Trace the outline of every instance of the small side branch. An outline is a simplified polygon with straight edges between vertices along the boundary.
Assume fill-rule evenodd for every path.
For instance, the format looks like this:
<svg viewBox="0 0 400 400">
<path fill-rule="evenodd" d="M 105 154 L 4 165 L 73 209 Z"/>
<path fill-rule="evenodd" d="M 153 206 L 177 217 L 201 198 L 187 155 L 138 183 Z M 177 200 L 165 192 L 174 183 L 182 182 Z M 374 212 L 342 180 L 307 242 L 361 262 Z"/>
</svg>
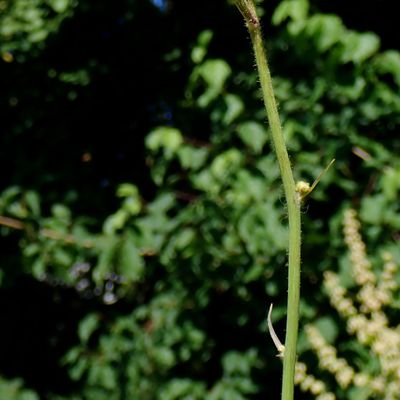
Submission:
<svg viewBox="0 0 400 400">
<path fill-rule="evenodd" d="M 63 241 L 67 244 L 76 244 L 82 247 L 87 248 L 94 248 L 94 243 L 88 240 L 84 241 L 80 241 L 73 236 L 74 235 L 61 233 L 47 228 L 44 228 L 39 231 L 39 235 L 41 235 L 46 238 L 59 241 Z M 24 222 L 17 219 L 4 216 L 0 215 L 0 226 L 5 226 L 12 229 L 21 230 L 26 230 L 27 226 Z"/>
<path fill-rule="evenodd" d="M 21 221 L 11 218 L 3 216 L 0 215 L 0 225 L 8 227 L 13 229 L 20 230 L 24 230 L 25 228 L 25 224 Z"/>
<path fill-rule="evenodd" d="M 37 234 L 48 239 L 62 242 L 68 245 L 76 245 L 83 248 L 89 249 L 93 248 L 97 245 L 94 240 L 80 240 L 72 235 L 59 232 L 46 228 L 38 230 Z M 13 229 L 23 231 L 27 231 L 29 227 L 27 224 L 20 220 L 0 215 L 0 226 L 4 226 Z M 146 257 L 151 257 L 156 255 L 158 253 L 153 249 L 139 249 L 140 255 Z"/>
</svg>

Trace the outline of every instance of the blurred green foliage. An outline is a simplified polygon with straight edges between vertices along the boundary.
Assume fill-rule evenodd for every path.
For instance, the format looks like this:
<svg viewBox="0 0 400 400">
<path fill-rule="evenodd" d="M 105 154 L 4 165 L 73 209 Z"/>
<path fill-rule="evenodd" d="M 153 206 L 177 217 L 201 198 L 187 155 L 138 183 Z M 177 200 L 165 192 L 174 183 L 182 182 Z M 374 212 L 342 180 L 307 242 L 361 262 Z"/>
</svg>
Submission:
<svg viewBox="0 0 400 400">
<path fill-rule="evenodd" d="M 51 293 L 56 311 L 64 322 L 46 349 L 46 376 L 38 378 L 34 356 L 26 369 L 16 362 L 1 361 L 0 372 L 11 379 L 21 376 L 43 399 L 175 399 L 233 400 L 272 397 L 280 391 L 280 363 L 266 334 L 266 310 L 273 301 L 276 327 L 281 331 L 286 301 L 286 220 L 278 168 L 272 153 L 251 54 L 239 14 L 227 3 L 207 2 L 198 9 L 209 19 L 196 19 L 196 11 L 184 2 L 172 1 L 159 10 L 150 2 L 125 1 L 111 6 L 108 2 L 0 0 L 1 70 L 5 86 L 1 98 L 4 133 L 1 138 L 1 167 L 11 173 L 1 178 L 0 215 L 3 255 L 1 270 L 2 296 L 19 290 L 22 280 Z M 360 210 L 368 246 L 372 255 L 384 249 L 394 250 L 400 227 L 398 196 L 400 185 L 400 140 L 396 134 L 400 121 L 400 52 L 380 49 L 380 38 L 372 32 L 361 33 L 348 29 L 337 15 L 318 13 L 316 3 L 286 0 L 265 6 L 264 26 L 283 124 L 297 178 L 312 182 L 333 157 L 337 162 L 322 179 L 304 210 L 302 321 L 315 321 L 328 341 L 337 336 L 343 323 L 333 315 L 321 290 L 321 272 L 336 268 L 345 280 L 347 270 L 340 225 L 342 209 L 351 204 Z M 35 399 L 33 392 L 20 390 L 22 382 L 0 380 L 4 398 Z M 33 348 L 31 342 L 15 343 L 7 335 L 10 354 Z M 33 321 L 21 320 L 17 330 L 29 330 Z M 299 350 L 307 350 L 306 340 L 301 332 Z M 22 305 L 38 301 L 20 294 Z M 40 325 L 49 316 L 36 315 Z M 57 379 L 52 379 L 53 370 L 58 369 Z M 151 21 L 151 29 L 143 21 Z"/>
<path fill-rule="evenodd" d="M 0 51 L 6 61 L 12 61 L 12 53 L 18 52 L 18 60 L 25 60 L 24 54 L 28 52 L 32 55 L 36 50 L 44 47 L 46 39 L 53 33 L 57 33 L 63 20 L 73 14 L 73 8 L 77 5 L 77 1 L 73 0 L 50 0 L 46 1 L 38 0 L 27 0 L 11 1 L 3 0 L 0 4 L 0 8 L 2 12 L 0 34 Z"/>
<path fill-rule="evenodd" d="M 38 400 L 39 398 L 33 391 L 29 390 L 23 389 L 23 382 L 19 379 L 9 380 L 5 380 L 2 378 L 0 378 L 0 394 L 1 398 L 12 400 Z"/>
</svg>

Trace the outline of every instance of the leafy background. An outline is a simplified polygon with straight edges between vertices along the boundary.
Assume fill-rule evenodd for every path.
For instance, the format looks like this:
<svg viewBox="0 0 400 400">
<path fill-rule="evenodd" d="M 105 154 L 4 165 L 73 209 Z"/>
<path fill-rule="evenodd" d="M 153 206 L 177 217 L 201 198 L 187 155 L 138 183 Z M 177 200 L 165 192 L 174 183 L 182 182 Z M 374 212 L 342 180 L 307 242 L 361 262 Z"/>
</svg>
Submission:
<svg viewBox="0 0 400 400">
<path fill-rule="evenodd" d="M 3 310 L 0 355 L 0 397 L 10 399 L 203 399 L 218 400 L 276 398 L 280 390 L 280 362 L 266 332 L 266 308 L 273 301 L 275 326 L 283 338 L 286 295 L 286 219 L 278 169 L 268 141 L 268 128 L 260 99 L 249 41 L 239 14 L 229 2 L 146 1 L 90 2 L 83 0 L 0 0 L 0 74 L 2 83 L 0 153 L 1 276 L 0 301 Z M 321 289 L 322 272 L 328 269 L 339 271 L 344 281 L 349 273 L 341 231 L 342 210 L 351 205 L 360 211 L 367 248 L 373 259 L 388 248 L 398 259 L 400 166 L 398 129 L 400 120 L 400 54 L 396 49 L 393 4 L 384 1 L 378 11 L 373 1 L 354 3 L 298 0 L 260 3 L 276 93 L 297 179 L 312 181 L 333 158 L 337 159 L 304 207 L 301 323 L 314 321 L 331 342 L 336 340 L 340 349 L 343 326 Z M 299 352 L 307 352 L 308 346 L 301 330 Z M 366 356 L 355 352 L 354 359 Z"/>
</svg>

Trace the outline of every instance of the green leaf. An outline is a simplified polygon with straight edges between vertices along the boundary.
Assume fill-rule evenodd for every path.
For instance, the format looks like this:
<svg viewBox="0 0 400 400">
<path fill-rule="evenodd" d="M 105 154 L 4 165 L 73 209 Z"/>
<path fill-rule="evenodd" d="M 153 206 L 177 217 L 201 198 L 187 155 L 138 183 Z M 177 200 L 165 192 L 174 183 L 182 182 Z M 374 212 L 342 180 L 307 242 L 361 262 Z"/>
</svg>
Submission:
<svg viewBox="0 0 400 400">
<path fill-rule="evenodd" d="M 104 365 L 99 362 L 92 365 L 88 372 L 88 383 L 94 385 L 98 385 L 106 389 L 112 390 L 116 388 L 117 382 L 116 371 L 109 365 Z"/>
<path fill-rule="evenodd" d="M 268 139 L 267 131 L 262 125 L 257 122 L 253 121 L 249 121 L 242 123 L 237 127 L 237 131 L 239 136 L 246 145 L 251 148 L 254 153 L 259 154 L 261 153 L 265 144 Z"/>
<path fill-rule="evenodd" d="M 400 88 L 400 53 L 394 50 L 390 50 L 382 53 L 376 56 L 374 60 L 377 71 L 382 74 L 389 73 L 393 75 L 393 78 Z"/>
<path fill-rule="evenodd" d="M 51 7 L 58 13 L 62 13 L 66 11 L 70 5 L 70 1 L 68 0 L 49 0 Z"/>
<path fill-rule="evenodd" d="M 39 398 L 35 392 L 28 390 L 24 390 L 20 395 L 18 398 L 18 400 L 39 400 Z"/>
<path fill-rule="evenodd" d="M 272 154 L 269 154 L 258 159 L 258 161 L 256 165 L 257 169 L 263 174 L 263 176 L 267 181 L 268 182 L 272 182 L 279 178 L 279 168 L 276 161 L 274 157 L 272 157 Z"/>
<path fill-rule="evenodd" d="M 198 44 L 204 47 L 208 46 L 213 37 L 214 33 L 212 30 L 211 30 L 208 29 L 201 32 L 198 37 Z"/>
<path fill-rule="evenodd" d="M 387 203 L 386 199 L 383 195 L 379 194 L 378 195 L 363 197 L 361 205 L 360 216 L 362 220 L 369 223 L 378 225 L 382 223 L 384 219 L 384 215 L 387 207 Z"/>
<path fill-rule="evenodd" d="M 348 399 L 351 400 L 367 400 L 371 398 L 371 388 L 368 386 L 364 387 L 351 387 L 348 392 Z"/>
<path fill-rule="evenodd" d="M 32 271 L 32 275 L 37 279 L 43 279 L 43 277 L 46 271 L 46 264 L 42 257 L 38 257 L 33 263 L 31 266 Z"/>
<path fill-rule="evenodd" d="M 196 46 L 192 49 L 191 56 L 191 58 L 193 62 L 197 64 L 201 62 L 204 58 L 207 52 L 207 51 L 204 47 Z"/>
<path fill-rule="evenodd" d="M 41 42 L 46 39 L 49 33 L 47 30 L 41 29 L 28 34 L 28 40 L 33 43 L 36 43 Z"/>
<path fill-rule="evenodd" d="M 100 248 L 100 253 L 98 261 L 93 271 L 93 278 L 96 283 L 99 284 L 103 283 L 105 276 L 108 272 L 112 271 L 114 267 L 114 261 L 119 242 L 118 238 L 115 236 L 105 236 L 100 239 L 98 245 L 99 250 Z"/>
<path fill-rule="evenodd" d="M 126 183 L 119 186 L 117 190 L 117 196 L 120 197 L 125 198 L 124 203 L 123 201 L 122 209 L 132 216 L 139 214 L 142 208 L 142 204 L 139 192 L 136 186 L 131 184 Z M 120 215 L 122 219 L 127 218 L 128 215 L 124 216 Z M 121 228 L 126 221 L 124 219 L 120 227 Z"/>
<path fill-rule="evenodd" d="M 339 85 L 335 86 L 334 90 L 337 90 L 339 96 L 344 96 L 353 101 L 357 100 L 361 98 L 367 86 L 367 82 L 366 81 L 363 77 L 357 76 L 351 84 L 347 85 Z"/>
<path fill-rule="evenodd" d="M 213 36 L 213 31 L 209 30 L 204 30 L 206 31 L 201 32 L 198 37 L 197 44 L 192 50 L 191 54 L 191 58 L 194 63 L 198 64 L 202 62 L 204 58 L 207 53 L 207 48 Z"/>
<path fill-rule="evenodd" d="M 278 252 L 286 248 L 287 238 L 287 232 L 281 220 L 280 212 L 270 203 L 254 203 L 243 212 L 238 223 L 238 234 L 245 244 L 248 252 L 254 256 L 258 256 L 262 254 L 266 256 L 274 255 Z"/>
<path fill-rule="evenodd" d="M 24 205 L 20 202 L 14 202 L 10 204 L 9 204 L 7 208 L 7 212 L 12 216 L 16 217 L 20 219 L 24 219 L 28 217 L 29 215 L 28 211 Z"/>
<path fill-rule="evenodd" d="M 75 346 L 77 347 L 73 347 L 70 349 L 68 351 L 62 358 L 61 365 L 65 365 L 77 363 L 75 362 L 80 358 L 82 350 L 82 347 L 80 346 Z"/>
<path fill-rule="evenodd" d="M 35 392 L 28 390 L 23 387 L 23 383 L 22 379 L 7 379 L 7 380 L 0 376 L 0 398 L 6 400 L 4 399 L 11 400 L 39 400 L 39 398 Z"/>
<path fill-rule="evenodd" d="M 199 97 L 197 101 L 200 107 L 207 107 L 210 103 L 213 100 L 222 93 L 225 83 L 227 79 L 231 73 L 231 69 L 225 60 L 219 59 L 206 60 L 203 64 L 202 64 L 195 68 L 192 76 L 192 80 L 196 81 L 198 77 L 202 78 L 206 85 L 206 88 L 203 94 Z"/>
<path fill-rule="evenodd" d="M 296 21 L 301 21 L 305 20 L 308 14 L 309 8 L 309 2 L 306 0 L 298 0 L 294 1 L 290 0 L 286 0 L 280 2 L 278 6 L 275 10 L 272 19 L 273 25 L 278 25 L 288 18 L 292 19 Z"/>
<path fill-rule="evenodd" d="M 142 279 L 144 270 L 144 263 L 143 259 L 140 255 L 139 251 L 136 245 L 134 237 L 128 233 L 123 240 L 120 252 L 120 271 L 121 275 L 125 277 L 128 281 L 132 282 L 136 282 Z"/>
<path fill-rule="evenodd" d="M 98 328 L 99 324 L 99 315 L 93 313 L 88 315 L 80 322 L 78 329 L 78 335 L 82 343 L 87 343 L 90 337 L 94 331 Z"/>
<path fill-rule="evenodd" d="M 328 343 L 333 344 L 335 341 L 338 335 L 339 330 L 336 324 L 333 319 L 333 318 L 326 316 L 328 317 L 323 317 L 314 322 L 313 324 L 318 330 L 324 338 Z"/>
<path fill-rule="evenodd" d="M 54 217 L 56 217 L 56 218 L 69 223 L 71 220 L 71 213 L 70 211 L 65 205 L 61 204 L 56 204 L 52 206 L 51 211 Z"/>
<path fill-rule="evenodd" d="M 232 94 L 228 94 L 224 96 L 225 103 L 227 108 L 222 122 L 226 125 L 230 124 L 242 113 L 244 109 L 244 105 L 242 100 L 239 96 Z"/>
<path fill-rule="evenodd" d="M 103 232 L 109 235 L 113 234 L 124 227 L 126 222 L 129 217 L 129 213 L 124 209 L 119 209 L 117 212 L 107 217 L 103 224 Z"/>
<path fill-rule="evenodd" d="M 69 267 L 73 262 L 73 258 L 70 253 L 69 253 L 64 249 L 59 247 L 55 249 L 54 253 L 53 258 L 55 264 L 64 267 Z"/>
<path fill-rule="evenodd" d="M 184 228 L 177 233 L 176 234 L 174 239 L 174 243 L 177 249 L 184 249 L 190 245 L 193 241 L 196 236 L 196 231 L 192 228 L 186 227 L 188 228 Z"/>
<path fill-rule="evenodd" d="M 207 398 L 206 395 L 207 391 L 206 386 L 203 382 L 197 382 L 191 379 L 174 378 L 168 381 L 162 391 L 160 391 L 161 394 L 158 398 L 158 400 L 203 400 Z"/>
<path fill-rule="evenodd" d="M 78 359 L 76 363 L 69 368 L 69 373 L 71 377 L 71 379 L 77 381 L 82 378 L 82 377 L 87 370 L 89 365 L 88 359 L 86 358 L 80 357 L 82 358 Z"/>
<path fill-rule="evenodd" d="M 381 182 L 383 192 L 385 196 L 388 201 L 394 201 L 397 199 L 397 195 L 400 189 L 400 169 L 396 169 L 388 167 L 384 171 Z"/>
<path fill-rule="evenodd" d="M 193 178 L 193 185 L 195 188 L 210 194 L 213 195 L 217 194 L 220 191 L 221 187 L 221 182 L 218 182 L 218 181 L 213 175 L 210 170 L 206 169 L 208 170 L 203 170 L 197 173 Z"/>
<path fill-rule="evenodd" d="M 135 185 L 128 183 L 124 183 L 120 185 L 119 184 L 117 191 L 117 196 L 122 198 L 131 197 L 137 197 L 139 196 L 139 192 L 137 187 Z"/>
<path fill-rule="evenodd" d="M 16 199 L 21 193 L 21 188 L 17 186 L 11 186 L 3 191 L 1 194 L 0 199 L 0 209 L 3 213 L 3 209 Z"/>
<path fill-rule="evenodd" d="M 186 169 L 197 170 L 203 166 L 207 158 L 209 153 L 208 149 L 204 148 L 194 148 L 190 146 L 185 145 L 180 147 L 178 151 L 178 157 L 183 168 Z"/>
<path fill-rule="evenodd" d="M 170 159 L 174 155 L 183 143 L 183 139 L 182 135 L 180 131 L 174 128 L 170 127 L 159 127 L 150 132 L 146 138 L 145 143 L 148 149 L 154 152 L 158 150 L 163 150 L 165 158 Z"/>
<path fill-rule="evenodd" d="M 162 193 L 159 193 L 157 197 L 154 199 L 152 203 L 148 204 L 147 209 L 152 214 L 166 213 L 167 212 L 173 208 L 175 204 L 175 196 L 171 193 L 166 192 Z"/>
<path fill-rule="evenodd" d="M 247 283 L 251 282 L 256 281 L 264 274 L 266 269 L 266 265 L 264 264 L 255 264 L 250 267 L 246 272 L 244 276 L 244 282 Z M 276 282 L 271 281 L 266 284 L 266 293 L 270 296 L 276 296 L 278 292 L 278 290 Z"/>
<path fill-rule="evenodd" d="M 234 193 L 231 195 L 234 201 L 239 201 L 240 198 L 244 199 L 246 197 L 248 201 L 254 202 L 255 201 L 261 201 L 265 200 L 266 196 L 266 183 L 264 179 L 257 177 L 250 173 L 246 170 L 239 170 L 237 178 L 233 184 Z M 238 195 L 239 197 L 237 197 L 234 195 Z"/>
<path fill-rule="evenodd" d="M 333 15 L 328 15 L 318 14 L 313 16 L 307 21 L 306 30 L 307 34 L 312 38 L 319 52 L 324 52 L 330 48 L 336 43 L 340 40 L 345 33 L 345 29 L 340 18 Z"/>
<path fill-rule="evenodd" d="M 164 346 L 162 347 L 158 347 L 153 350 L 153 356 L 158 364 L 163 368 L 171 368 L 175 363 L 176 362 L 176 358 L 174 352 L 169 348 Z"/>
<path fill-rule="evenodd" d="M 236 149 L 229 149 L 216 157 L 213 161 L 210 168 L 213 176 L 221 180 L 227 179 L 225 178 L 232 173 L 236 172 L 243 160 L 242 154 Z"/>
<path fill-rule="evenodd" d="M 227 376 L 238 375 L 249 375 L 249 374 L 257 359 L 257 354 L 255 349 L 251 349 L 243 353 L 235 351 L 231 351 L 227 353 L 223 356 L 222 361 L 224 372 Z"/>
<path fill-rule="evenodd" d="M 362 34 L 355 32 L 350 32 L 342 38 L 342 44 L 341 59 L 343 63 L 349 62 L 351 61 L 355 63 L 361 63 L 370 57 L 377 52 L 380 46 L 380 41 L 379 37 L 375 34 L 371 33 L 366 33 Z"/>
<path fill-rule="evenodd" d="M 212 60 L 208 60 L 204 63 L 198 68 L 198 72 L 203 78 L 210 87 L 216 89 L 221 90 L 226 80 L 231 73 L 231 69 L 229 65 L 224 60 L 220 59 L 214 59 Z"/>
<path fill-rule="evenodd" d="M 345 288 L 350 288 L 354 286 L 355 284 L 354 277 L 352 273 L 352 266 L 348 256 L 346 252 L 344 255 L 339 258 L 339 271 L 338 275 L 340 280 L 340 284 Z"/>
<path fill-rule="evenodd" d="M 140 212 L 142 208 L 142 204 L 140 199 L 137 195 L 137 197 L 130 197 L 126 199 L 125 200 L 122 206 L 124 210 L 125 210 L 132 216 L 138 215 Z"/>
<path fill-rule="evenodd" d="M 40 200 L 39 196 L 36 192 L 32 191 L 28 191 L 25 195 L 25 200 L 28 206 L 32 212 L 33 216 L 37 218 L 38 217 L 40 216 Z"/>
</svg>

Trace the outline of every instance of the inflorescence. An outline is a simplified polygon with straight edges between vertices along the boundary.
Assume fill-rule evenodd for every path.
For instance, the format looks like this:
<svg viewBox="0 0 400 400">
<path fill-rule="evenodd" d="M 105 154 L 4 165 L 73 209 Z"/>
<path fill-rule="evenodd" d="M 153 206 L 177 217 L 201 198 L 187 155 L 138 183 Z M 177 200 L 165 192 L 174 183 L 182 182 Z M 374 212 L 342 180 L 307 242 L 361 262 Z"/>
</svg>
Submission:
<svg viewBox="0 0 400 400">
<path fill-rule="evenodd" d="M 372 397 L 377 399 L 390 400 L 399 399 L 400 387 L 400 324 L 394 327 L 389 325 L 389 321 L 384 308 L 390 308 L 395 293 L 399 288 L 399 284 L 395 281 L 398 267 L 390 253 L 386 252 L 382 255 L 383 268 L 379 275 L 373 271 L 372 265 L 367 256 L 366 247 L 360 233 L 360 225 L 355 210 L 350 209 L 345 212 L 343 226 L 344 240 L 348 249 L 352 275 L 358 290 L 354 296 L 341 283 L 338 275 L 330 270 L 324 273 L 324 282 L 331 304 L 346 323 L 347 333 L 352 336 L 363 346 L 370 351 L 371 357 L 377 360 L 380 370 L 376 373 L 364 371 L 357 371 L 353 365 L 344 358 L 338 356 L 336 348 L 329 344 L 315 326 L 308 325 L 305 329 L 311 347 L 318 359 L 319 368 L 331 374 L 335 379 L 342 392 L 352 387 L 368 389 L 368 398 Z M 336 396 L 326 388 L 325 384 L 308 373 L 305 363 L 297 362 L 295 382 L 301 389 L 315 395 L 317 400 L 335 400 Z"/>
</svg>

